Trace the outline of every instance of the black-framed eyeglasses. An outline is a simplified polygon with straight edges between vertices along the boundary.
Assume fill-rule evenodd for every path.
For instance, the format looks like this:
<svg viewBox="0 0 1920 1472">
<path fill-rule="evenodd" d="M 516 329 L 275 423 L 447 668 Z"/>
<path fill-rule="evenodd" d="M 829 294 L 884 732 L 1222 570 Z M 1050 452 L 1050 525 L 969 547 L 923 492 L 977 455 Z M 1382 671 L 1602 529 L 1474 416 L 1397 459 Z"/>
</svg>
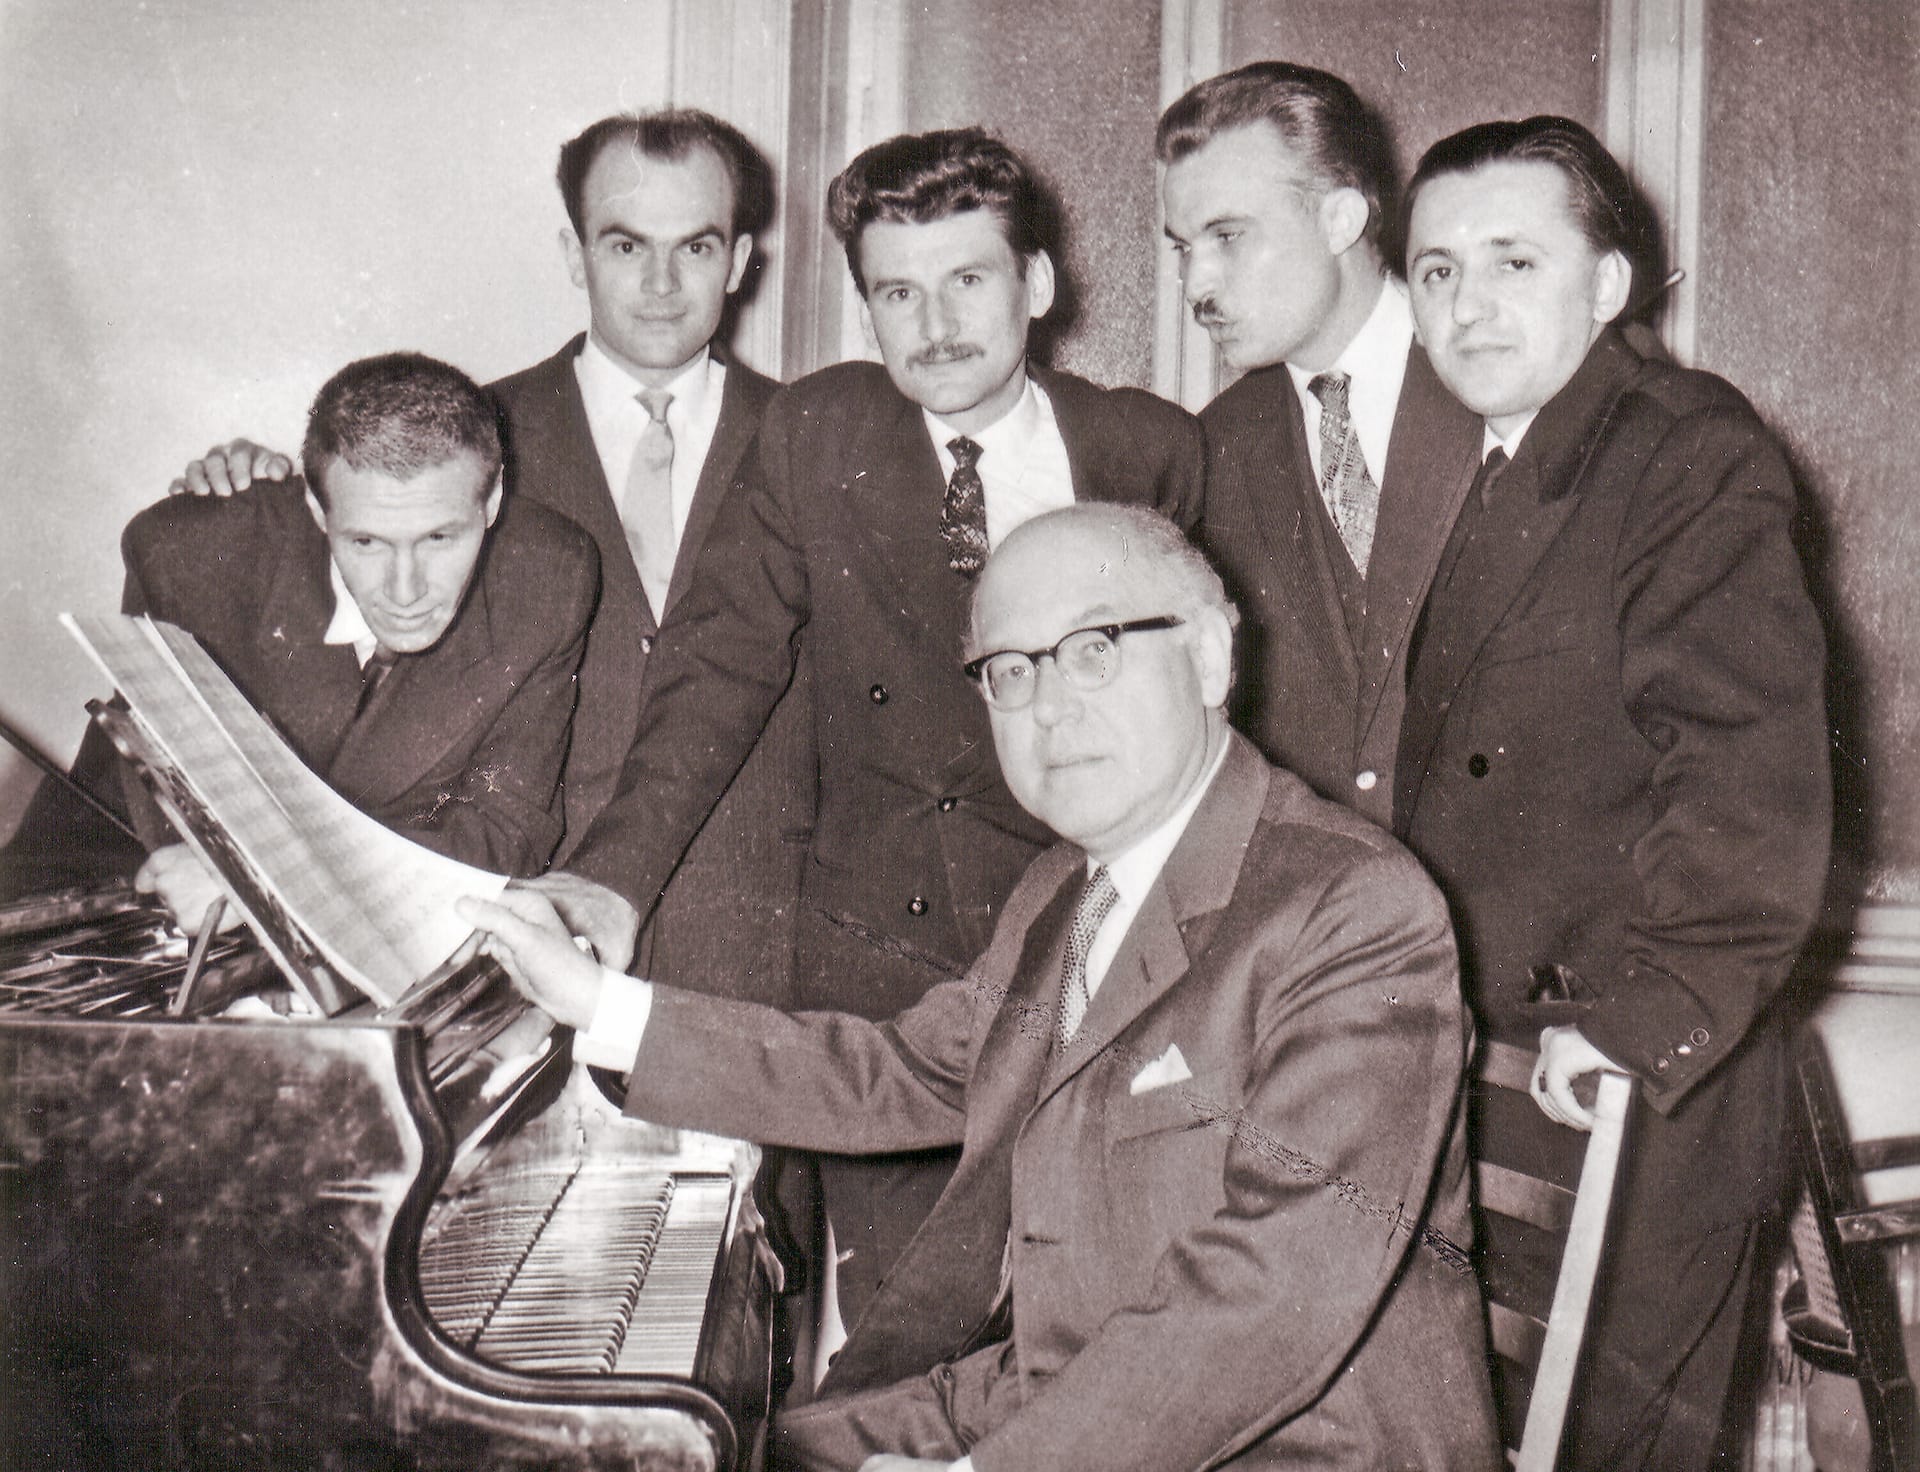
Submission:
<svg viewBox="0 0 1920 1472">
<path fill-rule="evenodd" d="M 1168 630 L 1185 622 L 1178 616 L 1163 615 L 1078 629 L 1070 632 L 1050 648 L 1030 651 L 1004 650 L 989 652 L 962 665 L 967 678 L 978 681 L 989 704 L 1000 710 L 1018 710 L 1030 704 L 1037 684 L 1037 666 L 1042 659 L 1052 659 L 1058 672 L 1071 686 L 1083 690 L 1098 689 L 1111 681 L 1119 666 L 1119 638 L 1124 634 Z"/>
</svg>

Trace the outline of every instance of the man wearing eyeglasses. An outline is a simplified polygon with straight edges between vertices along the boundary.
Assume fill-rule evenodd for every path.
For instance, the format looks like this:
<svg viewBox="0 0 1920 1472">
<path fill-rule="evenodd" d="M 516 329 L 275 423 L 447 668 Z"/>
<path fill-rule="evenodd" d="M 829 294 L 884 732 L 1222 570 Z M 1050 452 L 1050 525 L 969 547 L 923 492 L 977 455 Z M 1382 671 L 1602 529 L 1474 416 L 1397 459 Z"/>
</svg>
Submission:
<svg viewBox="0 0 1920 1472">
<path fill-rule="evenodd" d="M 1455 1104 L 1467 1044 L 1452 941 L 1441 899 L 1408 854 L 1385 835 L 1266 763 L 1225 721 L 1235 615 L 1216 575 L 1170 523 L 1143 508 L 1081 505 L 1042 515 L 1010 533 L 989 560 L 972 602 L 966 671 L 982 694 L 1004 778 L 1024 808 L 1065 838 L 1028 868 L 975 965 L 887 1024 L 829 1013 L 790 1014 L 641 983 L 601 968 L 576 949 L 543 895 L 519 891 L 467 911 L 534 1001 L 580 1031 L 579 1054 L 630 1071 L 627 1108 L 649 1119 L 811 1149 L 889 1151 L 961 1143 L 959 1169 L 829 1371 L 817 1400 L 775 1420 L 775 1466 L 1078 1469 L 1343 1466 L 1485 1467 L 1495 1461 L 1477 1287 L 1463 1259 L 1468 1192 Z"/>
</svg>

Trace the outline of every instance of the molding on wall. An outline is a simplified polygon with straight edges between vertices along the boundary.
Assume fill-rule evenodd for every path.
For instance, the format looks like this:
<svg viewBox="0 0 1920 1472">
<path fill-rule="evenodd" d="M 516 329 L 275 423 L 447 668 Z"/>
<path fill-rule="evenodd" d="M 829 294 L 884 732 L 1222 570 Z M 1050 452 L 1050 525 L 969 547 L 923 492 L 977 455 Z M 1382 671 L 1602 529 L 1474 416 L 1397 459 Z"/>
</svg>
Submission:
<svg viewBox="0 0 1920 1472">
<path fill-rule="evenodd" d="M 1657 321 L 1664 341 L 1679 362 L 1692 363 L 1696 352 L 1705 82 L 1705 13 L 1708 0 L 1605 0 L 1605 143 L 1636 180 L 1659 215 L 1664 234 L 1668 269 L 1685 271 L 1685 278 L 1671 288 Z"/>
<path fill-rule="evenodd" d="M 731 121 L 761 150 L 771 164 L 777 185 L 788 173 L 790 56 L 792 0 L 674 0 L 671 23 L 669 96 L 673 105 L 699 107 Z M 752 298 L 739 312 L 732 343 L 747 363 L 776 375 L 782 366 L 785 278 L 778 265 L 783 246 L 782 222 L 777 218 L 755 245 L 765 263 Z"/>
<path fill-rule="evenodd" d="M 1155 303 L 1153 353 L 1153 390 L 1197 412 L 1220 388 L 1217 359 L 1209 335 L 1194 323 L 1182 296 L 1176 259 L 1159 241 L 1156 227 Z M 1160 105 L 1163 110 L 1196 83 L 1224 70 L 1226 0 L 1164 0 L 1161 12 L 1161 72 Z"/>
</svg>

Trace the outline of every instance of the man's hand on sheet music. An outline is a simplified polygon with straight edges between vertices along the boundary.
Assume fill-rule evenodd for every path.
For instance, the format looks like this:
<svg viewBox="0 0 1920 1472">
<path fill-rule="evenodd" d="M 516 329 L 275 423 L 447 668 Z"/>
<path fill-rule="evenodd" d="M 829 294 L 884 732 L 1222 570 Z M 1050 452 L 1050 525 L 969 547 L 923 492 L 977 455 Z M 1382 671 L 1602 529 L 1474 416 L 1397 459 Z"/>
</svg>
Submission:
<svg viewBox="0 0 1920 1472">
<path fill-rule="evenodd" d="M 859 1472 L 971 1472 L 972 1465 L 969 1457 L 953 1462 L 925 1459 L 889 1454 L 879 1454 L 868 1458 L 860 1467 Z"/>
<path fill-rule="evenodd" d="M 190 463 L 182 474 L 169 485 L 169 494 L 183 494 L 227 496 L 250 487 L 254 480 L 285 481 L 293 472 L 293 462 L 288 456 L 242 438 L 211 449 L 201 458 Z"/>
<path fill-rule="evenodd" d="M 488 934 L 482 950 L 497 959 L 528 998 L 557 1022 L 584 1032 L 593 1021 L 605 974 L 601 965 L 579 947 L 549 898 L 528 888 L 508 888 L 496 903 L 468 897 L 457 902 L 456 911 L 463 921 Z"/>
<path fill-rule="evenodd" d="M 562 870 L 534 878 L 514 881 L 513 888 L 532 890 L 548 898 L 572 934 L 586 939 L 601 962 L 615 971 L 625 971 L 632 965 L 639 926 L 639 914 L 625 898 L 598 883 Z"/>
<path fill-rule="evenodd" d="M 191 934 L 199 932 L 210 905 L 227 898 L 226 890 L 201 862 L 195 853 L 184 844 L 171 844 L 153 851 L 137 871 L 133 882 L 137 891 L 155 895 L 170 911 L 181 930 Z M 218 927 L 223 931 L 238 925 L 242 918 L 238 908 L 229 906 Z"/>
</svg>

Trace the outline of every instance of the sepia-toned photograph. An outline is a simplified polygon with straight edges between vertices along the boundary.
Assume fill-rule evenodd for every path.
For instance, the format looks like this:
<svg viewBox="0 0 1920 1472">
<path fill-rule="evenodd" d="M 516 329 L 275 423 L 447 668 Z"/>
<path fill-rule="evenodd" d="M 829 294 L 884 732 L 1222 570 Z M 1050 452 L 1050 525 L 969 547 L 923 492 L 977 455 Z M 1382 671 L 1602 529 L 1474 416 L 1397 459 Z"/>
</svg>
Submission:
<svg viewBox="0 0 1920 1472">
<path fill-rule="evenodd" d="M 1903 1472 L 1920 1467 L 1920 464 L 1920 9 L 1877 0 L 0 0 L 0 1194 L 0 1467 L 25 1472 L 1496 1472 Z"/>
</svg>

